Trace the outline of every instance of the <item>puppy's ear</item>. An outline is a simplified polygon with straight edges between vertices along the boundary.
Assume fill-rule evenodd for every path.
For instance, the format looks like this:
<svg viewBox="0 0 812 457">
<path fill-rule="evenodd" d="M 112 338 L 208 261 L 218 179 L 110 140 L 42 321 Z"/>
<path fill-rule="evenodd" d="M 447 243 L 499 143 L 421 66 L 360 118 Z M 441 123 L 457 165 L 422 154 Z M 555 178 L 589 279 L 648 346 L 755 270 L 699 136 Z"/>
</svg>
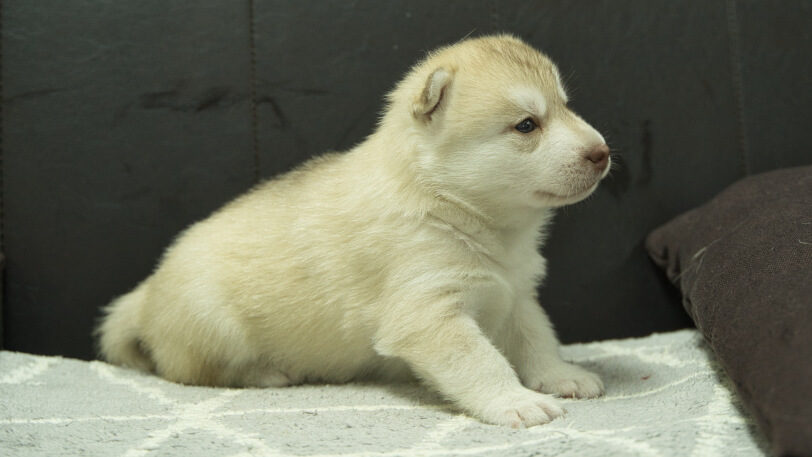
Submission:
<svg viewBox="0 0 812 457">
<path fill-rule="evenodd" d="M 434 114 L 444 105 L 444 100 L 448 97 L 447 89 L 451 82 L 452 78 L 452 74 L 444 68 L 440 67 L 435 70 L 429 77 L 426 82 L 422 91 L 413 104 L 412 111 L 413 116 L 417 119 L 427 123 L 431 121 Z"/>
</svg>

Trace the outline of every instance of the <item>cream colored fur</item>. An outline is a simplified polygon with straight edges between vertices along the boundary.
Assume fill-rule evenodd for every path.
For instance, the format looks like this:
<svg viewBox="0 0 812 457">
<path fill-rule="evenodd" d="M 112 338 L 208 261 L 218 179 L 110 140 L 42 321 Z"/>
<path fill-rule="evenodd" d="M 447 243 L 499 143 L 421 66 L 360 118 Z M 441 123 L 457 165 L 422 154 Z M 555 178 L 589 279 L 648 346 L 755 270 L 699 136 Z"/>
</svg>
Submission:
<svg viewBox="0 0 812 457">
<path fill-rule="evenodd" d="M 184 232 L 168 250 L 155 272 L 133 291 L 110 304 L 98 331 L 101 355 L 110 362 L 156 372 L 167 379 L 183 383 L 223 386 L 281 386 L 310 382 L 342 382 L 367 379 L 403 380 L 415 375 L 469 413 L 486 422 L 517 427 L 544 423 L 564 413 L 552 396 L 596 397 L 604 391 L 599 377 L 559 358 L 558 342 L 548 318 L 536 301 L 536 287 L 545 275 L 545 261 L 538 251 L 553 208 L 578 201 L 591 194 L 608 170 L 608 150 L 601 135 L 566 107 L 566 96 L 555 66 L 544 56 L 514 37 L 497 36 L 466 40 L 434 52 L 413 68 L 393 91 L 378 130 L 351 151 L 314 158 L 296 170 L 262 184 Z M 528 118 L 538 127 L 524 134 L 515 127 Z"/>
</svg>

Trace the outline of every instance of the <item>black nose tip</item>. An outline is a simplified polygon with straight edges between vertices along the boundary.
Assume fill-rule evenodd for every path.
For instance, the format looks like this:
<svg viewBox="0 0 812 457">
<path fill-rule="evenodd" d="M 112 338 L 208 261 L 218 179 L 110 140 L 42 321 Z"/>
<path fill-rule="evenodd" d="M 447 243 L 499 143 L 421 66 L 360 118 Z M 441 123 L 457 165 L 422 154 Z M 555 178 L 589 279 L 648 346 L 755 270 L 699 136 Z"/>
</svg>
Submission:
<svg viewBox="0 0 812 457">
<path fill-rule="evenodd" d="M 586 159 L 594 165 L 598 169 L 602 171 L 608 166 L 609 156 L 609 149 L 606 144 L 602 144 L 595 147 L 588 151 L 586 155 Z"/>
</svg>

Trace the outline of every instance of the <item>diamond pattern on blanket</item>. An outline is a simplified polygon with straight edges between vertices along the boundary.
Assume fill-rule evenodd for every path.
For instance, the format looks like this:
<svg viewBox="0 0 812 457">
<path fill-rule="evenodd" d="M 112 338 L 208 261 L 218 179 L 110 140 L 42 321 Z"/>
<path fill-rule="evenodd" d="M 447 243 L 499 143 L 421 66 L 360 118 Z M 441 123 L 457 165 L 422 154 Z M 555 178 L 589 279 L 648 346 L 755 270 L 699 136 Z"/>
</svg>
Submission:
<svg viewBox="0 0 812 457">
<path fill-rule="evenodd" d="M 450 409 L 439 397 L 414 384 L 393 386 L 366 384 L 302 386 L 278 389 L 227 389 L 177 385 L 147 374 L 101 363 L 0 351 L 0 455 L 21 456 L 65 455 L 100 456 L 313 456 L 372 457 L 470 455 L 528 456 L 533 455 L 580 456 L 766 456 L 766 444 L 731 391 L 727 380 L 699 334 L 691 329 L 641 338 L 565 346 L 561 350 L 565 358 L 583 365 L 601 375 L 608 389 L 605 397 L 593 400 L 561 400 L 569 414 L 546 425 L 521 430 L 485 425 Z"/>
</svg>

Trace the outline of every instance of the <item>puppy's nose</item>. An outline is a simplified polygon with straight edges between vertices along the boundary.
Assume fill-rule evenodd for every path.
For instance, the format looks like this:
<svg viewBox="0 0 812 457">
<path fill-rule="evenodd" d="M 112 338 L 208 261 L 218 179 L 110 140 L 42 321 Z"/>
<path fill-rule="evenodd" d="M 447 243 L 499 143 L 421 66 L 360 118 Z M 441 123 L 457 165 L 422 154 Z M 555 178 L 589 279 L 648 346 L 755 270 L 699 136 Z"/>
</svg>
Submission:
<svg viewBox="0 0 812 457">
<path fill-rule="evenodd" d="M 606 144 L 602 144 L 595 147 L 586 153 L 585 158 L 594 165 L 597 169 L 601 171 L 605 170 L 608 165 L 609 159 L 609 149 Z"/>
</svg>

